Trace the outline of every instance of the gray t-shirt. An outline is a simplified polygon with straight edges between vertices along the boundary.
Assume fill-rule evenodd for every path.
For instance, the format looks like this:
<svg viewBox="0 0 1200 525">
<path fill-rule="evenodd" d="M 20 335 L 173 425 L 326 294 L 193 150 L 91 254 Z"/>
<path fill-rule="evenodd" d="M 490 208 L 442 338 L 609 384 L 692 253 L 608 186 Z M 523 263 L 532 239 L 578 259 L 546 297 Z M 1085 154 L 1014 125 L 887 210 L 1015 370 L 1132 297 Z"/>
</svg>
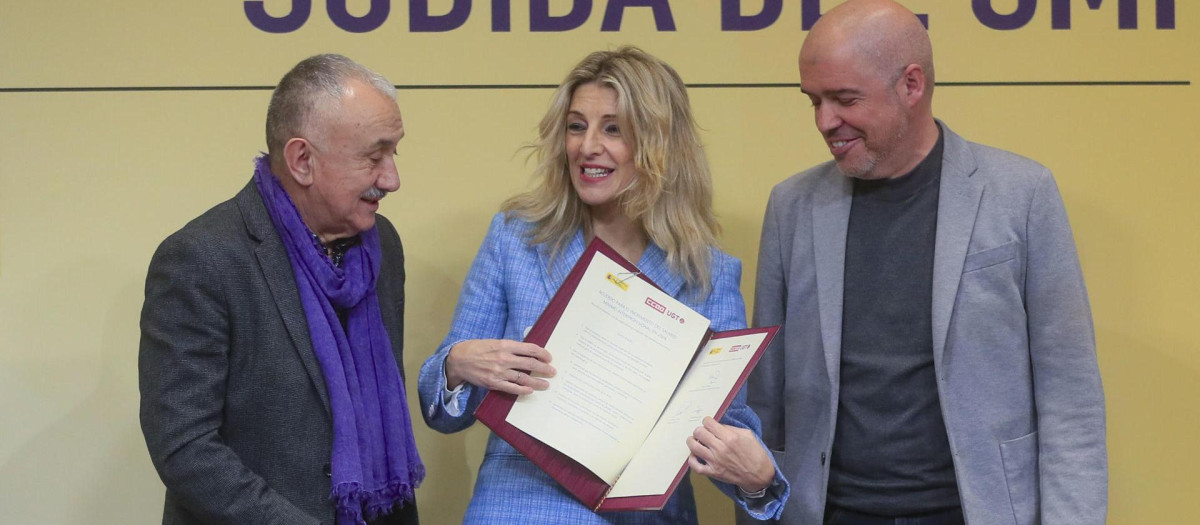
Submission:
<svg viewBox="0 0 1200 525">
<path fill-rule="evenodd" d="M 935 149 L 911 172 L 899 178 L 883 180 L 855 180 L 846 246 L 839 405 L 828 490 L 828 503 L 855 511 L 886 516 L 910 516 L 960 506 L 951 454 L 937 391 L 932 346 L 932 276 L 943 143 L 940 129 Z"/>
</svg>

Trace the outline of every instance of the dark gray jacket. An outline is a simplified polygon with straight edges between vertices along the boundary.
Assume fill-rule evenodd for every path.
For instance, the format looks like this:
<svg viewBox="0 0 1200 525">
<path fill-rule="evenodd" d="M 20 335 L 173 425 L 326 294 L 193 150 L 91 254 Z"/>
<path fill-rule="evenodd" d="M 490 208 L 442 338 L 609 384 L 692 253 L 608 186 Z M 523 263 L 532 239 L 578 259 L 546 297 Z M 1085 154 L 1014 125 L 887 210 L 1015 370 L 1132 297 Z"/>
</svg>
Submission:
<svg viewBox="0 0 1200 525">
<path fill-rule="evenodd" d="M 218 205 L 164 240 L 150 262 L 141 320 L 139 367 L 142 428 L 153 464 L 167 487 L 163 524 L 219 523 L 288 525 L 334 523 L 329 472 L 333 428 L 323 376 L 314 353 L 290 262 L 253 181 L 230 200 Z M 403 377 L 402 349 L 404 292 L 403 250 L 395 229 L 384 217 L 377 216 L 382 252 L 382 269 L 376 285 L 382 316 Z"/>
</svg>

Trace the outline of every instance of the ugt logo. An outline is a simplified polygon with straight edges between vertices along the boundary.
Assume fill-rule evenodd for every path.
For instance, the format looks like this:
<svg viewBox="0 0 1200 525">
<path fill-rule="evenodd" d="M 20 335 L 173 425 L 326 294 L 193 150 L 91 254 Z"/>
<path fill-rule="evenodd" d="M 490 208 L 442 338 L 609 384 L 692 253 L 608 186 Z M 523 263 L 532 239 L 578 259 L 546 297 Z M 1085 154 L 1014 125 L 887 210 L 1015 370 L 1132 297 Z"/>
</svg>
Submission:
<svg viewBox="0 0 1200 525">
<path fill-rule="evenodd" d="M 677 313 L 670 310 L 664 305 L 647 296 L 645 300 L 645 304 L 655 310 L 665 315 L 670 319 L 679 321 L 680 324 L 685 324 L 685 319 Z"/>
</svg>

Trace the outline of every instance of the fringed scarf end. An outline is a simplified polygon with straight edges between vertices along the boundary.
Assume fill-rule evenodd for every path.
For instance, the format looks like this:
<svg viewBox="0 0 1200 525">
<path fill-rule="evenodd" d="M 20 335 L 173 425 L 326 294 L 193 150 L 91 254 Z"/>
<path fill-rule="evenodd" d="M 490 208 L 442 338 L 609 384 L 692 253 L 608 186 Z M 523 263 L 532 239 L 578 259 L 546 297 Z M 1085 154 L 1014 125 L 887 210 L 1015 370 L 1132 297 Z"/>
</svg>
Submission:
<svg viewBox="0 0 1200 525">
<path fill-rule="evenodd" d="M 332 489 L 330 498 L 336 502 L 338 521 L 338 525 L 347 524 L 366 525 L 366 520 L 373 520 L 388 514 L 414 500 L 414 490 L 424 476 L 423 465 L 418 472 L 412 472 L 411 480 L 392 480 L 382 487 L 371 491 L 363 490 L 360 484 L 356 482 L 342 483 Z"/>
</svg>

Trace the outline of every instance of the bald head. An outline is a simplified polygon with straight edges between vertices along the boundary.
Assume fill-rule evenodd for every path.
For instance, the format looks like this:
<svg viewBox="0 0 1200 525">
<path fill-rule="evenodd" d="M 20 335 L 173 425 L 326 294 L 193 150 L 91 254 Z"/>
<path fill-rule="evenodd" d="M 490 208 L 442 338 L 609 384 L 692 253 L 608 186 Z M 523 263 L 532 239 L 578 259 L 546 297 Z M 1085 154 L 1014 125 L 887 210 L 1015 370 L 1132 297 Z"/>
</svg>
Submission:
<svg viewBox="0 0 1200 525">
<path fill-rule="evenodd" d="M 927 32 L 915 14 L 893 0 L 849 0 L 831 10 L 820 18 L 808 34 L 801 51 L 800 62 L 855 59 L 875 69 L 881 81 L 889 83 L 895 82 L 907 66 L 915 64 L 921 67 L 927 82 L 926 97 L 931 97 L 934 78 L 932 47 Z"/>
<path fill-rule="evenodd" d="M 891 0 L 848 0 L 821 17 L 809 33 L 801 49 L 799 64 L 802 90 L 813 103 L 815 121 L 842 173 L 850 177 L 872 179 L 900 177 L 909 172 L 931 151 L 940 134 L 932 113 L 933 70 L 931 44 L 925 29 L 913 13 Z"/>
</svg>

